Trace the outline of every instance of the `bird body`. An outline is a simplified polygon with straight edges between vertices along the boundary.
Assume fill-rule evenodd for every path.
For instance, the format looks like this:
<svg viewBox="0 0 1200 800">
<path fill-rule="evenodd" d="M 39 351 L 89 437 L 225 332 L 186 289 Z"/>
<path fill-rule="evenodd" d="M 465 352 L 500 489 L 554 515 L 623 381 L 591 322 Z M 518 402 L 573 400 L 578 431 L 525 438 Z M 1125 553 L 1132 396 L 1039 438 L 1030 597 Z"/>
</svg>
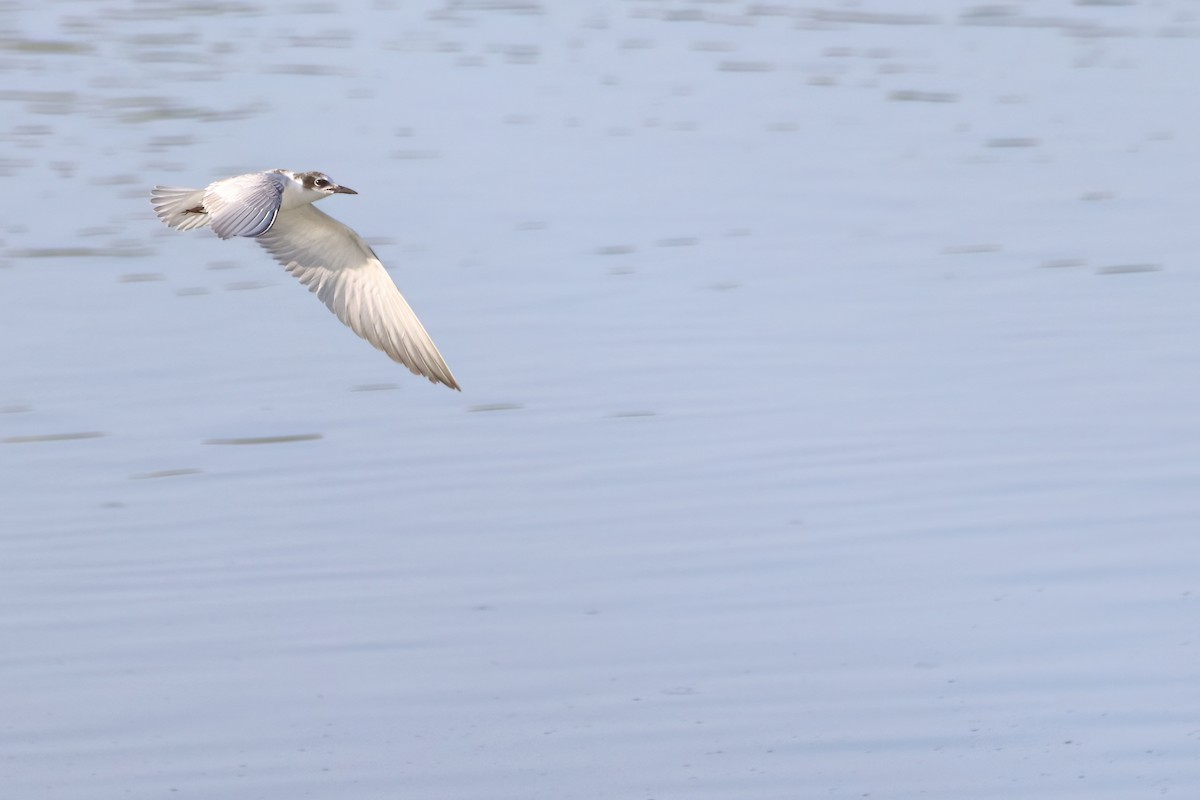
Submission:
<svg viewBox="0 0 1200 800">
<path fill-rule="evenodd" d="M 353 230 L 312 206 L 331 194 L 358 194 L 354 190 L 338 185 L 321 172 L 298 172 L 276 169 L 218 180 L 201 189 L 156 186 L 150 196 L 157 216 L 167 225 L 178 230 L 189 230 L 209 225 L 220 238 L 252 237 L 291 273 L 323 301 L 355 333 L 415 373 L 454 389 L 460 389 L 442 356 L 370 246 Z"/>
</svg>

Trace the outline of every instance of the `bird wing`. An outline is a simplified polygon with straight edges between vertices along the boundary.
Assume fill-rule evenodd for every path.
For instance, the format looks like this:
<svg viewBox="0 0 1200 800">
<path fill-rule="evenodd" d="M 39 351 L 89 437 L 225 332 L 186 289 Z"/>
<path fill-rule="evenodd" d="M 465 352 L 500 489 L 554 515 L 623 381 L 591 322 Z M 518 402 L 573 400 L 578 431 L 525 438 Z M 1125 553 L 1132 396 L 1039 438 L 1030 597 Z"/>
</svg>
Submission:
<svg viewBox="0 0 1200 800">
<path fill-rule="evenodd" d="M 188 230 L 203 226 L 209 222 L 209 216 L 203 209 L 204 196 L 207 190 L 175 187 L 155 186 L 151 193 L 151 202 L 159 219 L 169 226 L 181 230 Z"/>
<path fill-rule="evenodd" d="M 204 209 L 208 213 L 211 227 L 220 238 L 225 239 L 237 236 L 257 236 L 268 230 L 276 219 L 282 198 L 286 177 L 276 171 L 241 175 L 215 182 L 207 187 L 204 197 Z"/>
<path fill-rule="evenodd" d="M 338 318 L 360 336 L 414 373 L 458 390 L 459 386 L 434 343 L 369 245 L 353 230 L 307 203 L 276 216 L 272 226 L 256 238 L 287 270 L 317 295 Z"/>
</svg>

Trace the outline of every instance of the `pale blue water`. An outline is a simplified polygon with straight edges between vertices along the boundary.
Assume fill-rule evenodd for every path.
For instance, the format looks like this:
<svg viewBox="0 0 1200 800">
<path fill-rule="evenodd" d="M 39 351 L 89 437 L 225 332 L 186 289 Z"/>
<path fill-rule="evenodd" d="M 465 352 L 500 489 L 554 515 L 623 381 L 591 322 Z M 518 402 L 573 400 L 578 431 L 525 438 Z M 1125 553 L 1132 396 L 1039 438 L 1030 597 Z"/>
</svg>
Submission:
<svg viewBox="0 0 1200 800">
<path fill-rule="evenodd" d="M 1200 22 L 1189 2 L 993 6 L 880 1 L 823 7 L 719 3 L 197 4 L 11 3 L 0 9 L 0 172 L 0 758 L 0 797 L 393 798 L 1192 797 L 1200 783 L 1196 629 L 1200 460 L 1197 369 L 1196 76 Z M 322 170 L 361 193 L 322 206 L 372 240 L 465 387 L 461 396 L 414 377 L 357 339 L 253 244 L 171 232 L 152 217 L 147 190 L 271 167 Z"/>
</svg>

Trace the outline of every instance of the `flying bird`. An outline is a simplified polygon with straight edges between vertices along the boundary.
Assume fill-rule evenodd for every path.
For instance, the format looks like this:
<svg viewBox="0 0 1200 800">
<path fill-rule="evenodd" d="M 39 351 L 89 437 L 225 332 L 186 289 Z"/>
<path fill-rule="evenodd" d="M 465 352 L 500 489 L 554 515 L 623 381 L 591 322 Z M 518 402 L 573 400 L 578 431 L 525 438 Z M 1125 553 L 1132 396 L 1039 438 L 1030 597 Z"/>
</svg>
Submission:
<svg viewBox="0 0 1200 800">
<path fill-rule="evenodd" d="M 314 207 L 313 203 L 335 194 L 358 194 L 351 188 L 340 186 L 323 173 L 277 169 L 220 179 L 201 189 L 155 186 L 150 199 L 158 218 L 172 228 L 185 231 L 209 225 L 220 238 L 252 237 L 358 335 L 414 373 L 459 391 L 459 386 L 437 348 L 370 246 L 355 231 Z"/>
</svg>

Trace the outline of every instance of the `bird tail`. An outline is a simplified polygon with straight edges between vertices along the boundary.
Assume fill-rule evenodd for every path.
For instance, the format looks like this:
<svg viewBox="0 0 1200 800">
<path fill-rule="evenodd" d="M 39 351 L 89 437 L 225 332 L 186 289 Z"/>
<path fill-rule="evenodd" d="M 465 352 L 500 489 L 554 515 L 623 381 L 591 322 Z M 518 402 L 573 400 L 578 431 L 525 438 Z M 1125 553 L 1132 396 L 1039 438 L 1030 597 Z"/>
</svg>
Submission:
<svg viewBox="0 0 1200 800">
<path fill-rule="evenodd" d="M 206 190 L 186 188 L 155 186 L 151 193 L 151 202 L 157 215 L 166 225 L 179 230 L 190 230 L 208 224 L 210 217 L 203 204 Z"/>
</svg>

